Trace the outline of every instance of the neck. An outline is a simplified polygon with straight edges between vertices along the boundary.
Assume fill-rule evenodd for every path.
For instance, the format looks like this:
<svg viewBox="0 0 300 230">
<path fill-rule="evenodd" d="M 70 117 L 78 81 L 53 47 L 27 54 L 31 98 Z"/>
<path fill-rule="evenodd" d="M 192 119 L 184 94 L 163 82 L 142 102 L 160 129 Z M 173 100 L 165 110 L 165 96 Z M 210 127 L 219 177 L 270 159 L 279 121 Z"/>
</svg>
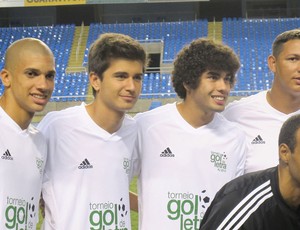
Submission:
<svg viewBox="0 0 300 230">
<path fill-rule="evenodd" d="M 94 101 L 90 104 L 86 106 L 86 109 L 88 113 L 92 119 L 97 125 L 111 134 L 119 130 L 122 124 L 125 114 L 124 112 L 117 112 L 109 109 L 105 107 Z"/>
<path fill-rule="evenodd" d="M 300 184 L 291 177 L 288 171 L 288 168 L 284 166 L 279 166 L 278 172 L 279 182 L 279 188 L 281 195 L 288 206 L 295 210 L 299 209 L 300 205 Z"/>
<path fill-rule="evenodd" d="M 300 109 L 300 94 L 293 94 L 278 88 L 277 88 L 275 84 L 267 93 L 267 100 L 270 105 L 277 110 L 285 114 L 293 113 L 294 112 Z"/>
<path fill-rule="evenodd" d="M 0 99 L 0 105 L 2 108 L 11 119 L 14 120 L 15 123 L 19 125 L 19 126 L 22 130 L 27 129 L 30 124 L 32 119 L 34 115 L 34 113 L 30 113 L 24 110 L 20 109 L 16 106 L 15 107 L 15 103 L 11 103 L 10 100 L 7 99 L 6 95 L 3 95 Z"/>
<path fill-rule="evenodd" d="M 184 119 L 186 121 L 193 127 L 196 128 L 198 128 L 209 123 L 213 120 L 214 114 L 214 112 L 206 112 L 200 109 L 196 106 L 192 106 L 191 103 L 187 102 L 188 101 L 184 101 L 182 102 L 177 104 L 177 107 L 178 111 L 180 114 Z"/>
</svg>

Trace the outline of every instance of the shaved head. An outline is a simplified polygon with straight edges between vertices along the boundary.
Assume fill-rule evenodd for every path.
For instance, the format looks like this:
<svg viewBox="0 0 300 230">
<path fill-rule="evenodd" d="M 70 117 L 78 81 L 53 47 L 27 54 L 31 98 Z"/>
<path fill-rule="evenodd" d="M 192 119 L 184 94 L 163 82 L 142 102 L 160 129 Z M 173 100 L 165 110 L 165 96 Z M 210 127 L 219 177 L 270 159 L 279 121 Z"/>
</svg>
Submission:
<svg viewBox="0 0 300 230">
<path fill-rule="evenodd" d="M 4 68 L 8 70 L 12 71 L 18 62 L 19 64 L 21 58 L 26 58 L 28 52 L 33 52 L 31 53 L 39 54 L 44 56 L 48 56 L 54 57 L 52 52 L 48 46 L 43 42 L 40 40 L 33 38 L 26 38 L 15 41 L 8 48 L 5 55 L 5 64 Z"/>
</svg>

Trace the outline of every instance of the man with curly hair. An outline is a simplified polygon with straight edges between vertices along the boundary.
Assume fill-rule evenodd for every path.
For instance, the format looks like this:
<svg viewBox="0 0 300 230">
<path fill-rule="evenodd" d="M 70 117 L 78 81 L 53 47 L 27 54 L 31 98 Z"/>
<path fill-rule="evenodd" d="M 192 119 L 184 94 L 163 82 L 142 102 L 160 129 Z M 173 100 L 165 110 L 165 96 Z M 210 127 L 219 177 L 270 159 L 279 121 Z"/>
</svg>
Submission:
<svg viewBox="0 0 300 230">
<path fill-rule="evenodd" d="M 219 112 L 223 111 L 230 91 L 235 82 L 235 75 L 240 66 L 240 62 L 233 50 L 226 45 L 202 38 L 193 41 L 181 50 L 175 60 L 172 79 L 175 90 L 182 101 L 162 106 L 147 112 L 136 115 L 135 119 L 138 124 L 138 160 L 135 165 L 135 172 L 138 177 L 139 217 L 139 229 L 143 230 L 164 229 L 198 229 L 202 218 L 216 192 L 227 182 L 244 173 L 244 168 L 246 145 L 246 137 L 243 131 L 239 129 L 232 123 L 226 120 Z"/>
</svg>

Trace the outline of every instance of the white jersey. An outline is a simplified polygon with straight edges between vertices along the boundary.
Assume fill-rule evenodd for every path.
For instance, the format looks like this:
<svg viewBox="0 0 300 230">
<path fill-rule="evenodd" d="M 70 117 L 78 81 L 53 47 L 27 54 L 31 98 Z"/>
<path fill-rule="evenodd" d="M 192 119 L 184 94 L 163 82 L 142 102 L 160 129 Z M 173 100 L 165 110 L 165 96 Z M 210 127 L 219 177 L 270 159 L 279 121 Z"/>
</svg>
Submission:
<svg viewBox="0 0 300 230">
<path fill-rule="evenodd" d="M 0 107 L 0 164 L 0 218 L 0 229 L 20 229 L 35 230 L 38 219 L 39 202 L 41 191 L 43 172 L 47 154 L 47 149 L 44 137 L 38 132 L 36 128 L 30 125 L 27 129 L 23 130 L 6 114 L 4 110 Z"/>
<path fill-rule="evenodd" d="M 47 139 L 49 147 L 48 160 L 45 169 L 45 180 L 43 184 L 43 197 L 45 201 L 46 208 L 45 219 L 43 226 L 45 230 L 51 229 L 56 230 L 78 229 L 82 230 L 91 229 L 131 229 L 129 199 L 129 176 L 132 152 L 136 138 L 136 123 L 131 117 L 125 116 L 122 126 L 117 132 L 111 134 L 98 126 L 87 113 L 84 103 L 83 105 L 73 107 L 57 112 L 48 113 L 38 126 L 45 135 Z"/>
<path fill-rule="evenodd" d="M 236 128 L 236 124 L 228 121 L 221 115 L 216 113 L 213 120 L 210 123 L 199 128 L 194 128 L 184 120 L 178 111 L 175 103 L 165 105 L 144 113 L 136 115 L 136 119 L 138 124 L 138 151 L 140 159 L 140 166 L 135 168 L 139 177 L 138 181 L 139 203 L 139 222 L 141 230 L 166 229 L 178 230 L 185 229 L 199 229 L 200 222 L 207 208 L 218 190 L 227 182 L 244 173 L 244 168 L 246 145 L 245 141 L 246 137 L 242 130 Z"/>
<path fill-rule="evenodd" d="M 300 113 L 300 110 L 290 114 L 285 114 L 273 108 L 267 101 L 266 97 L 267 91 L 263 91 L 259 93 L 242 99 L 241 100 L 230 103 L 222 114 L 230 121 L 237 122 L 246 133 L 248 138 L 248 142 L 250 146 L 250 150 L 247 155 L 245 172 L 251 172 L 268 168 L 278 165 L 278 137 L 282 124 L 291 116 Z"/>
</svg>

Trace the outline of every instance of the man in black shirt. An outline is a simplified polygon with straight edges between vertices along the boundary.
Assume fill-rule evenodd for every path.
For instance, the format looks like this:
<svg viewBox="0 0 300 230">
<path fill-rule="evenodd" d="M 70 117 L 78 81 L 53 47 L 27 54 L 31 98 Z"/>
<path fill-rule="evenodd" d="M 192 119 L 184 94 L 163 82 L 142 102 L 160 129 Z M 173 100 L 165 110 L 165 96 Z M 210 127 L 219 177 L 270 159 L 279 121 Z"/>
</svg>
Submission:
<svg viewBox="0 0 300 230">
<path fill-rule="evenodd" d="M 230 230 L 234 229 L 253 230 L 265 230 L 300 229 L 300 115 L 295 115 L 287 120 L 282 127 L 279 136 L 279 166 L 261 171 L 250 173 L 237 178 L 226 184 L 216 195 L 212 203 L 206 212 L 200 226 L 200 230 Z"/>
</svg>

